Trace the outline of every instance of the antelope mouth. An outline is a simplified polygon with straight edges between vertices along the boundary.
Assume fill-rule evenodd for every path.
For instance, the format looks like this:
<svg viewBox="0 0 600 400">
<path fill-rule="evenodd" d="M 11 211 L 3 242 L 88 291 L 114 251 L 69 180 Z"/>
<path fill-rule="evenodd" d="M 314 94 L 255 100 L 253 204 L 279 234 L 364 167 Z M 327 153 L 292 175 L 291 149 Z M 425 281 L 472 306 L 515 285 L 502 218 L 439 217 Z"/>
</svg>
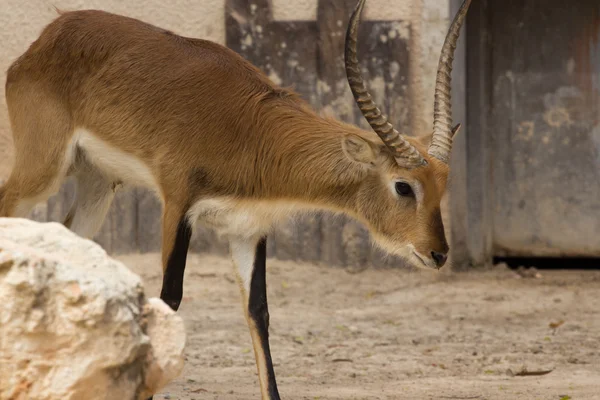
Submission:
<svg viewBox="0 0 600 400">
<path fill-rule="evenodd" d="M 440 268 L 436 266 L 434 266 L 432 262 L 429 262 L 415 250 L 413 250 L 412 253 L 416 259 L 420 262 L 419 266 L 424 267 L 428 269 L 434 269 L 439 270 Z"/>
<path fill-rule="evenodd" d="M 421 262 L 423 266 L 429 266 L 423 258 L 415 251 L 412 251 L 413 255 Z"/>
</svg>

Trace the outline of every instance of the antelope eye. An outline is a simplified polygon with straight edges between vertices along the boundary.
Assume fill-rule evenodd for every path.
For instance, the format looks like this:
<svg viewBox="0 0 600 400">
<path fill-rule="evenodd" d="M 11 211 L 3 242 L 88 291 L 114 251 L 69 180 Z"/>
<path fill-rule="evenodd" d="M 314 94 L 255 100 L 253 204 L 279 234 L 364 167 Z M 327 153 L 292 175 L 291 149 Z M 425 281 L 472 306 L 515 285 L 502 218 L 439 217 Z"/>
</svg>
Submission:
<svg viewBox="0 0 600 400">
<path fill-rule="evenodd" d="M 414 196 L 413 190 L 409 184 L 404 182 L 396 182 L 395 187 L 396 192 L 401 196 L 410 197 Z"/>
</svg>

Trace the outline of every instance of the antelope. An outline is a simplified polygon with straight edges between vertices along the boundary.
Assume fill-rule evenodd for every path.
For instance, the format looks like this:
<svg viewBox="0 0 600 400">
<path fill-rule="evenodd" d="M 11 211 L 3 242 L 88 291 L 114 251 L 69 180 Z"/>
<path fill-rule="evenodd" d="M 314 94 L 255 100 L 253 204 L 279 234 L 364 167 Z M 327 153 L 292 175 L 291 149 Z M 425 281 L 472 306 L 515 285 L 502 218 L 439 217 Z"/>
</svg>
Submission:
<svg viewBox="0 0 600 400">
<path fill-rule="evenodd" d="M 269 320 L 265 272 L 267 237 L 274 227 L 294 214 L 316 210 L 342 212 L 363 222 L 376 243 L 389 253 L 406 255 L 417 266 L 438 269 L 446 263 L 448 248 L 439 206 L 446 189 L 452 138 L 459 126 L 452 129 L 450 84 L 454 49 L 471 0 L 466 0 L 452 22 L 441 51 L 435 91 L 433 134 L 416 137 L 400 134 L 378 108 L 365 86 L 357 58 L 358 28 L 366 0 L 359 0 L 350 20 L 345 43 L 345 63 L 349 85 L 360 110 L 372 128 L 370 132 L 319 114 L 291 90 L 274 85 L 266 75 L 232 50 L 209 41 L 184 37 L 135 19 L 95 10 L 62 12 L 9 68 L 6 82 L 6 96 L 16 155 L 15 165 L 5 185 L 0 188 L 0 217 L 26 217 L 33 206 L 56 192 L 66 177 L 75 177 L 77 196 L 63 224 L 83 238 L 92 238 L 99 229 L 120 184 L 152 188 L 162 202 L 162 251 L 163 281 L 160 296 L 173 310 L 179 309 L 188 247 L 195 222 L 205 223 L 229 238 L 231 257 L 237 273 L 246 318 L 253 343 L 262 399 L 279 399 L 268 339 Z"/>
</svg>

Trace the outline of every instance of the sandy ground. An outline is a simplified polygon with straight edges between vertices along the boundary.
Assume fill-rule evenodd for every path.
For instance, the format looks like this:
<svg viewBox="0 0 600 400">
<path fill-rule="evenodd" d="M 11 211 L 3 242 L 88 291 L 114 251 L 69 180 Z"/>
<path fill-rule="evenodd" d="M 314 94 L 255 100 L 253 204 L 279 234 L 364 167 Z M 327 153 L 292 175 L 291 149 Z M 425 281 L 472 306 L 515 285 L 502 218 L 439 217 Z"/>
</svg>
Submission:
<svg viewBox="0 0 600 400">
<path fill-rule="evenodd" d="M 354 273 L 339 269 L 289 263 L 270 260 L 268 264 L 268 291 L 271 319 L 271 344 L 281 397 L 288 400 L 379 399 L 501 399 L 521 400 L 600 399 L 600 271 L 542 271 L 542 278 L 523 278 L 505 269 L 465 274 L 386 270 L 370 270 Z M 185 319 L 188 332 L 185 369 L 182 375 L 154 399 L 198 400 L 203 399 L 235 400 L 260 399 L 259 389 L 250 339 L 243 316 L 233 270 L 227 259 L 192 255 L 188 263 L 184 297 L 180 313 Z M 153 254 L 118 257 L 144 278 L 148 296 L 158 296 L 161 279 L 159 255 Z M 524 369 L 530 372 L 553 371 L 543 376 L 513 376 Z"/>
</svg>

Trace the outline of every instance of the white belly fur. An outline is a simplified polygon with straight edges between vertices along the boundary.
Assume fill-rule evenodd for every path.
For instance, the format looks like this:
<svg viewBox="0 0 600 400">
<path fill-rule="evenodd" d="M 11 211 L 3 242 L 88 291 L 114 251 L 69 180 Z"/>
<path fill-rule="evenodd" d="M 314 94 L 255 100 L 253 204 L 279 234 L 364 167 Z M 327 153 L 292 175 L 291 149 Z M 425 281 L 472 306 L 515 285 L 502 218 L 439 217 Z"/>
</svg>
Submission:
<svg viewBox="0 0 600 400">
<path fill-rule="evenodd" d="M 239 237 L 252 237 L 267 234 L 274 225 L 287 220 L 296 212 L 307 208 L 291 202 L 257 201 L 241 201 L 228 198 L 199 199 L 186 214 L 192 224 L 199 222 L 216 230 L 221 234 Z M 158 184 L 149 167 L 141 160 L 105 142 L 86 129 L 77 129 L 74 138 L 74 144 L 83 149 L 89 161 L 111 179 L 118 180 L 128 185 L 146 187 L 159 192 Z"/>
<path fill-rule="evenodd" d="M 188 213 L 189 220 L 193 223 L 198 221 L 216 230 L 222 235 L 246 238 L 261 236 L 267 234 L 275 225 L 289 221 L 292 216 L 305 208 L 298 204 L 290 202 L 260 201 L 249 201 L 226 198 L 217 198 L 200 200 L 191 207 Z"/>
<path fill-rule="evenodd" d="M 143 162 L 137 158 L 118 149 L 102 140 L 89 131 L 84 129 L 77 129 L 74 138 L 76 145 L 85 151 L 86 156 L 91 163 L 112 179 L 119 180 L 126 184 L 134 186 L 141 186 L 156 190 L 158 189 L 158 185 L 149 167 Z"/>
</svg>

